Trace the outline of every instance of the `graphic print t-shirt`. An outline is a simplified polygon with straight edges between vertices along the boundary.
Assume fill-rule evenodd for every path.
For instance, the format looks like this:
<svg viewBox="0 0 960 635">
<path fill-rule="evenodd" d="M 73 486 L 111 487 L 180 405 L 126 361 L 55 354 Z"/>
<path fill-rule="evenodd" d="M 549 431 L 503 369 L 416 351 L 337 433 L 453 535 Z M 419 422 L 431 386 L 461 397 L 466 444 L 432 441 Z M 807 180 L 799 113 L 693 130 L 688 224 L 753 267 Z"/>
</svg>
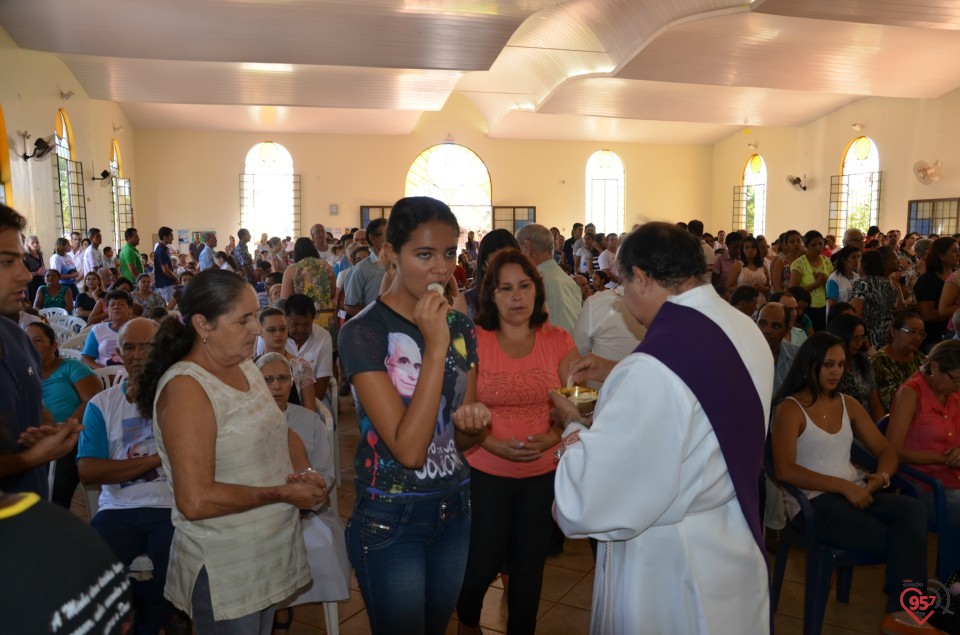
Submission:
<svg viewBox="0 0 960 635">
<path fill-rule="evenodd" d="M 451 416 L 463 402 L 466 393 L 468 372 L 477 366 L 476 333 L 472 320 L 453 310 L 447 315 L 451 342 L 446 355 L 444 378 L 439 407 L 435 419 L 435 430 L 424 465 L 417 470 L 402 467 L 379 437 L 355 391 L 354 395 L 361 432 L 361 439 L 355 458 L 357 490 L 373 499 L 389 501 L 413 497 L 421 498 L 442 496 L 469 483 L 469 467 L 455 443 L 455 429 Z M 410 403 L 419 374 L 425 342 L 418 327 L 378 300 L 348 322 L 339 333 L 339 347 L 348 379 L 362 372 L 386 372 L 406 406 Z"/>
</svg>

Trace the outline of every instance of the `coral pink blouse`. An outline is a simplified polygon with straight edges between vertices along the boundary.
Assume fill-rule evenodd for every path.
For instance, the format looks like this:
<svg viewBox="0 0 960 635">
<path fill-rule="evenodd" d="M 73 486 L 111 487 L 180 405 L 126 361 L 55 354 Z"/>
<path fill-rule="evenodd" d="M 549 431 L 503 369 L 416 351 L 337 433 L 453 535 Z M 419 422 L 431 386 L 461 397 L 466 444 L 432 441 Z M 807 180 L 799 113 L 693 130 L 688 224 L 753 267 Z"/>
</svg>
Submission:
<svg viewBox="0 0 960 635">
<path fill-rule="evenodd" d="M 478 400 L 491 410 L 491 434 L 498 439 L 516 438 L 522 441 L 529 436 L 546 433 L 552 424 L 550 416 L 552 405 L 548 393 L 562 385 L 557 366 L 576 345 L 567 331 L 548 323 L 537 329 L 534 347 L 530 354 L 520 359 L 509 358 L 503 351 L 498 341 L 496 332 L 477 328 L 478 364 Z M 496 456 L 480 446 L 476 446 L 464 453 L 471 466 L 492 475 L 516 478 L 523 478 L 541 475 L 555 470 L 557 461 L 553 449 L 546 451 L 534 462 L 515 462 Z"/>
<path fill-rule="evenodd" d="M 917 393 L 917 410 L 906 436 L 904 445 L 907 449 L 944 454 L 952 448 L 960 446 L 960 393 L 953 393 L 948 396 L 945 404 L 941 404 L 928 384 L 923 378 L 921 372 L 917 372 L 903 384 Z M 914 467 L 941 481 L 949 488 L 960 488 L 960 471 L 942 464 L 915 465 Z M 897 406 L 894 400 L 893 409 Z"/>
</svg>

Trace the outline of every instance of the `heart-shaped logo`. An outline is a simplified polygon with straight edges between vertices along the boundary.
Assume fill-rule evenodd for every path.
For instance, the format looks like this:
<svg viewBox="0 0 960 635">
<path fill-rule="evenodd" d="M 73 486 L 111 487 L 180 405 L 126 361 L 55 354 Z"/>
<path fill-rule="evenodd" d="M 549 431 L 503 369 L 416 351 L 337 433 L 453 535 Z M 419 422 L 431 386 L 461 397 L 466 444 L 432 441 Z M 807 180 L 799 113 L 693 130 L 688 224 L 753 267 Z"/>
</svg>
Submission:
<svg viewBox="0 0 960 635">
<path fill-rule="evenodd" d="M 919 625 L 923 625 L 932 615 L 937 604 L 938 598 L 936 595 L 926 595 L 922 589 L 913 587 L 909 587 L 904 589 L 900 596 L 900 603 L 903 608 Z"/>
</svg>

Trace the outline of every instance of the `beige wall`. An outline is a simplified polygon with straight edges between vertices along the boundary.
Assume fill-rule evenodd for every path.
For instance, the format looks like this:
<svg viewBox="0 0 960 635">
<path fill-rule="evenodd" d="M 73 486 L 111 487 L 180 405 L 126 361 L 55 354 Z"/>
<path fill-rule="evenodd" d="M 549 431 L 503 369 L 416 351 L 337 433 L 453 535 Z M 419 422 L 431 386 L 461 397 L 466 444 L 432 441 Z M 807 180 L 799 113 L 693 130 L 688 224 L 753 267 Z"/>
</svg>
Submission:
<svg viewBox="0 0 960 635">
<path fill-rule="evenodd" d="M 767 236 L 773 236 L 792 228 L 803 230 L 815 228 L 827 232 L 830 177 L 839 174 L 843 153 L 850 141 L 860 134 L 870 136 L 878 146 L 882 173 L 880 224 L 881 229 L 906 228 L 908 200 L 960 196 L 960 89 L 934 100 L 871 98 L 860 100 L 801 128 L 752 128 L 749 134 L 740 131 L 713 147 L 713 179 L 712 214 L 707 227 L 729 227 L 732 218 L 733 188 L 738 185 L 745 160 L 752 152 L 746 145 L 754 142 L 767 165 L 769 178 L 767 200 L 768 211 Z M 914 177 L 912 166 L 918 160 L 943 162 L 940 182 L 923 185 Z M 808 191 L 795 191 L 786 181 L 786 174 L 807 175 Z M 861 132 L 855 132 L 851 127 L 854 122 L 864 124 Z"/>
<path fill-rule="evenodd" d="M 710 194 L 711 147 L 524 141 L 488 138 L 482 131 L 482 118 L 469 101 L 455 95 L 441 112 L 425 114 L 412 134 L 405 136 L 228 133 L 156 130 L 137 130 L 135 135 L 137 163 L 141 177 L 133 184 L 138 222 L 155 232 L 160 223 L 176 228 L 216 229 L 220 235 L 235 234 L 239 221 L 239 178 L 248 149 L 267 138 L 282 144 L 292 155 L 296 172 L 302 175 L 303 229 L 318 221 L 330 227 L 358 226 L 360 205 L 389 205 L 403 196 L 407 170 L 420 152 L 450 136 L 479 155 L 490 171 L 494 205 L 537 205 L 539 223 L 558 226 L 567 234 L 573 222 L 583 220 L 585 164 L 591 153 L 606 147 L 618 153 L 626 166 L 626 227 L 643 218 L 686 218 L 707 208 Z M 339 216 L 329 214 L 331 203 L 339 206 Z"/>
<path fill-rule="evenodd" d="M 135 156 L 132 140 L 132 127 L 115 103 L 88 99 L 83 90 L 63 63 L 52 55 L 19 49 L 0 28 L 0 105 L 3 109 L 10 155 L 11 174 L 3 174 L 3 180 L 12 182 L 13 206 L 28 218 L 28 232 L 40 235 L 45 254 L 49 254 L 57 234 L 55 222 L 54 173 L 55 163 L 50 155 L 43 162 L 22 160 L 23 143 L 16 131 L 28 131 L 32 136 L 28 143 L 27 154 L 31 153 L 34 140 L 54 134 L 57 109 L 64 108 L 70 120 L 74 135 L 75 159 L 83 164 L 88 227 L 99 227 L 104 233 L 104 244 L 111 244 L 106 235 L 113 231 L 110 192 L 90 179 L 109 165 L 111 140 L 117 137 L 125 175 L 136 183 Z M 61 99 L 61 93 L 74 92 L 74 96 L 68 100 Z M 114 132 L 114 126 L 127 129 L 124 133 Z"/>
</svg>

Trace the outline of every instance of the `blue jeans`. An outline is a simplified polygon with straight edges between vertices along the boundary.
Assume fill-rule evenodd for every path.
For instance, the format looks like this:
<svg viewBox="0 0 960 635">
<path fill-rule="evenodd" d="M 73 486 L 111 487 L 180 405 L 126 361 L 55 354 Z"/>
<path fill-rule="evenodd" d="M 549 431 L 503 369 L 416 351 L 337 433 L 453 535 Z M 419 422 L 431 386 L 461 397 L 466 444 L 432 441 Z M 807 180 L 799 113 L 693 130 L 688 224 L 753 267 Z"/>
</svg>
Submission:
<svg viewBox="0 0 960 635">
<path fill-rule="evenodd" d="M 144 581 L 132 581 L 132 596 L 137 613 L 136 622 L 137 632 L 143 635 L 154 635 L 169 621 L 175 610 L 172 604 L 163 597 L 170 548 L 174 531 L 170 508 L 144 507 L 140 508 L 100 510 L 90 522 L 91 526 L 106 542 L 125 566 L 129 566 L 135 558 L 146 552 L 153 564 L 152 578 Z"/>
<path fill-rule="evenodd" d="M 465 489 L 438 500 L 388 503 L 369 500 L 360 492 L 346 530 L 346 540 L 348 555 L 355 572 L 367 610 L 372 635 L 441 635 L 445 632 L 459 596 L 468 554 L 471 516 L 469 490 Z"/>
<path fill-rule="evenodd" d="M 899 597 L 906 580 L 926 584 L 927 532 L 927 511 L 923 503 L 914 498 L 879 491 L 873 494 L 874 502 L 864 510 L 856 509 L 842 494 L 822 493 L 810 501 L 815 513 L 817 539 L 825 545 L 862 551 L 886 559 L 886 580 L 885 591 L 888 595 L 887 613 L 901 610 Z"/>
</svg>

